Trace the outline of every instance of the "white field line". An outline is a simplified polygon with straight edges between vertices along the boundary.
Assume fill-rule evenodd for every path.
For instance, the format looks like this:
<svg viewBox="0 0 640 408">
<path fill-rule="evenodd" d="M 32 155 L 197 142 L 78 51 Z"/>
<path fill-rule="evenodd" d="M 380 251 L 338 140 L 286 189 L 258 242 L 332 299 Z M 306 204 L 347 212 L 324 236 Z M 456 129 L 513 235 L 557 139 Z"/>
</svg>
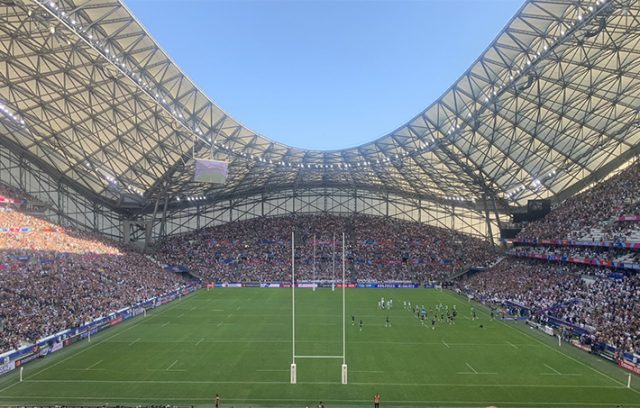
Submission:
<svg viewBox="0 0 640 408">
<path fill-rule="evenodd" d="M 349 384 L 360 386 L 385 386 L 408 387 L 457 387 L 480 388 L 492 387 L 523 388 L 538 388 L 542 389 L 546 388 L 587 389 L 626 389 L 626 386 L 602 385 L 576 385 L 554 384 L 541 385 L 539 384 L 493 384 L 487 383 L 479 384 L 457 383 L 400 383 L 378 382 L 355 382 Z M 121 384 L 225 384 L 254 384 L 258 385 L 263 384 L 290 384 L 290 381 L 191 381 L 169 380 L 63 380 L 50 379 L 46 380 L 26 380 L 27 383 L 102 383 Z M 305 382 L 305 384 L 312 384 L 325 385 L 340 384 L 340 382 Z"/>
<path fill-rule="evenodd" d="M 141 340 L 141 338 L 137 338 L 137 339 L 133 341 L 130 343 L 129 342 L 129 346 L 131 346 L 135 344 L 136 343 Z"/>
<path fill-rule="evenodd" d="M 157 372 L 161 371 L 164 372 L 186 372 L 189 370 L 183 369 L 169 369 L 171 370 L 163 369 L 146 369 L 146 371 L 150 371 Z"/>
<path fill-rule="evenodd" d="M 519 349 L 518 346 L 508 341 L 506 341 L 507 344 L 516 349 Z"/>
<path fill-rule="evenodd" d="M 458 372 L 455 374 L 460 375 L 497 375 L 497 373 L 495 372 L 481 372 L 477 373 L 467 372 Z"/>
<path fill-rule="evenodd" d="M 107 369 L 99 368 L 67 368 L 62 370 L 80 371 L 108 371 Z"/>
<path fill-rule="evenodd" d="M 12 383 L 6 387 L 5 387 L 1 389 L 0 390 L 0 394 L 6 390 L 7 390 L 11 388 L 16 385 L 20 384 L 20 382 L 18 381 L 13 383 Z"/>
<path fill-rule="evenodd" d="M 501 324 L 513 330 L 523 336 L 529 339 L 532 339 L 543 346 L 555 352 L 560 354 L 573 361 L 591 370 L 612 381 L 617 384 L 621 385 L 621 388 L 627 388 L 626 384 L 591 366 L 563 352 L 557 348 L 552 347 L 545 343 L 539 339 L 521 330 L 515 328 L 501 320 L 496 320 Z M 632 387 L 627 389 L 637 394 L 640 394 L 640 391 L 639 391 Z M 485 315 L 490 316 L 488 313 L 481 309 L 479 309 L 481 313 Z"/>
<path fill-rule="evenodd" d="M 167 372 L 169 369 L 170 371 L 172 367 L 176 365 L 175 364 L 179 361 L 177 360 L 175 360 L 167 369 L 166 367 Z"/>
<path fill-rule="evenodd" d="M 226 319 L 224 319 L 217 324 L 217 327 L 219 327 L 226 322 L 232 315 L 233 317 L 233 314 L 229 314 L 224 318 Z"/>
<path fill-rule="evenodd" d="M 207 342 L 218 343 L 291 343 L 291 339 L 258 339 L 240 338 L 234 339 L 226 338 L 224 339 L 207 339 Z M 388 341 L 349 341 L 349 344 L 377 344 L 415 346 L 442 345 L 442 342 L 410 342 Z M 448 342 L 449 347 L 481 347 L 485 346 L 490 347 L 504 347 L 504 343 L 454 343 Z M 149 338 L 144 342 L 153 343 L 192 343 L 192 340 L 156 340 Z M 319 342 L 316 340 L 296 340 L 296 342 L 307 343 L 313 343 L 326 344 L 337 343 L 342 344 L 342 341 L 325 341 Z M 536 344 L 518 344 L 520 346 L 541 347 Z M 111 343 L 129 343 L 129 340 L 125 341 L 114 341 Z"/>
<path fill-rule="evenodd" d="M 183 317 L 184 315 L 184 313 L 183 313 L 178 316 L 176 317 L 179 319 Z"/>
<path fill-rule="evenodd" d="M 502 324 L 521 334 L 521 335 L 532 339 L 541 344 L 545 347 L 555 352 L 560 354 L 573 361 L 595 372 L 619 385 L 623 388 L 627 388 L 624 383 L 581 361 L 563 352 L 557 348 L 552 347 L 537 338 L 511 326 L 502 321 L 498 321 Z M 637 394 L 640 394 L 640 391 L 639 391 L 632 387 L 627 389 Z"/>
<path fill-rule="evenodd" d="M 472 403 L 474 407 L 480 404 L 484 405 L 493 403 L 501 405 L 520 406 L 526 407 L 547 406 L 557 407 L 570 406 L 582 406 L 603 407 L 610 408 L 612 403 L 572 402 L 546 402 L 524 403 L 520 401 L 460 401 L 422 400 L 418 401 L 414 400 L 384 400 L 391 404 L 419 404 L 424 407 L 427 404 L 446 404 L 447 407 L 454 408 L 468 408 Z M 102 397 L 60 396 L 59 399 L 75 400 L 98 401 L 110 400 L 131 401 L 149 401 L 154 399 L 149 397 L 116 397 L 106 396 Z M 225 401 L 233 403 L 262 402 L 306 402 L 306 399 L 290 399 L 283 398 L 279 399 L 242 399 L 234 400 L 225 399 Z M 210 401 L 211 398 L 186 397 L 182 398 L 167 397 L 163 397 L 162 400 L 173 401 Z M 370 400 L 330 400 L 328 399 L 324 402 L 337 403 L 366 403 Z M 22 399 L 41 398 L 50 398 L 50 396 L 7 396 L 6 398 Z M 320 384 L 316 383 L 299 382 L 299 384 Z M 334 386 L 341 383 L 333 382 Z M 451 404 L 465 404 L 463 405 L 449 405 Z M 455 386 L 458 384 L 453 384 L 450 386 Z"/>
<path fill-rule="evenodd" d="M 194 345 L 197 346 L 204 341 L 204 338 L 202 338 Z"/>
<path fill-rule="evenodd" d="M 103 362 L 103 360 L 99 360 L 99 361 L 90 366 L 86 368 L 86 370 L 90 370 L 94 368 L 96 366 Z"/>
<path fill-rule="evenodd" d="M 442 344 L 443 344 L 448 348 L 452 348 L 443 340 L 442 339 Z"/>
<path fill-rule="evenodd" d="M 493 372 L 479 372 L 473 368 L 470 364 L 465 362 L 465 363 L 469 369 L 471 369 L 472 372 L 458 372 L 455 374 L 462 375 L 496 375 L 499 373 Z"/>
<path fill-rule="evenodd" d="M 538 375 L 545 376 L 582 376 L 582 374 L 578 373 L 559 374 L 551 373 L 541 373 Z"/>
<path fill-rule="evenodd" d="M 160 326 L 163 327 L 167 326 L 170 322 L 168 321 L 166 322 L 165 323 Z"/>
<path fill-rule="evenodd" d="M 543 365 L 548 368 L 554 372 L 554 373 L 558 375 L 562 375 L 562 373 L 561 373 L 557 370 L 550 366 L 546 364 Z"/>
</svg>

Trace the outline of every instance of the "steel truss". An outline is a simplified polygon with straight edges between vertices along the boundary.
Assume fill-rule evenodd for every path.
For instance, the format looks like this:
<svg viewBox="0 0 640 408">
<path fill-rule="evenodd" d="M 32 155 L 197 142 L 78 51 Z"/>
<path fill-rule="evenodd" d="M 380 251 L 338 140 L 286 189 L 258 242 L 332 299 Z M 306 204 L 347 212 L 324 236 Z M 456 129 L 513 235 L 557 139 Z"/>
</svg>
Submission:
<svg viewBox="0 0 640 408">
<path fill-rule="evenodd" d="M 334 188 L 301 188 L 296 190 L 280 191 L 268 194 L 264 193 L 248 197 L 225 200 L 221 200 L 213 204 L 203 203 L 193 206 L 175 207 L 167 209 L 165 213 L 158 212 L 153 220 L 154 236 L 158 237 L 162 236 L 188 233 L 198 229 L 214 226 L 226 223 L 262 217 L 272 217 L 293 215 L 326 214 L 349 216 L 355 214 L 362 214 L 420 222 L 447 229 L 452 229 L 475 236 L 496 238 L 499 231 L 496 219 L 475 210 L 462 207 L 440 205 L 427 200 L 406 198 L 395 195 L 370 191 Z M 506 215 L 501 217 L 502 223 L 507 221 Z"/>
<path fill-rule="evenodd" d="M 8 149 L 0 145 L 0 183 L 18 188 L 28 193 L 39 201 L 47 205 L 47 209 L 42 215 L 53 222 L 66 227 L 70 227 L 102 234 L 108 238 L 118 241 L 122 238 L 122 216 L 101 205 L 91 201 L 39 168 L 23 157 L 18 156 Z"/>
<path fill-rule="evenodd" d="M 469 220 L 494 219 L 533 198 L 561 200 L 613 172 L 640 153 L 640 0 L 528 0 L 466 72 L 435 102 L 392 133 L 358 147 L 333 151 L 302 150 L 278 143 L 252 132 L 219 108 L 190 81 L 119 0 L 84 1 L 66 0 L 10 0 L 0 2 L 0 143 L 24 163 L 31 163 L 57 181 L 65 196 L 87 197 L 80 211 L 69 205 L 56 207 L 79 225 L 96 226 L 83 211 L 94 206 L 108 220 L 156 220 L 160 212 L 170 221 L 190 218 L 179 214 L 212 210 L 214 214 L 195 217 L 206 226 L 209 218 L 224 219 L 215 209 L 229 207 L 231 215 L 244 210 L 228 203 L 243 202 L 245 206 L 264 195 L 268 197 L 313 190 L 321 200 L 326 190 L 350 191 L 374 197 L 401 197 L 409 207 L 422 208 L 427 201 L 433 209 L 456 207 L 456 211 L 469 214 Z M 195 156 L 229 161 L 229 178 L 223 187 L 192 182 Z M 191 223 L 171 221 L 158 234 L 179 231 Z M 333 207 L 308 200 L 311 209 Z M 105 226 L 108 234 L 115 235 L 118 227 Z M 381 200 L 393 208 L 393 200 Z"/>
</svg>

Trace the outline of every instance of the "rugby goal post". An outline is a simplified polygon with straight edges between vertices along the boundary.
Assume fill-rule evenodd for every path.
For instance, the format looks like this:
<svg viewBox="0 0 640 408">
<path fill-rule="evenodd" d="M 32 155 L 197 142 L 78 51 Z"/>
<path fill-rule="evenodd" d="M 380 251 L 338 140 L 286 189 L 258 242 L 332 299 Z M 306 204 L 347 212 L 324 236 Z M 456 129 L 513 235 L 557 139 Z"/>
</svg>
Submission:
<svg viewBox="0 0 640 408">
<path fill-rule="evenodd" d="M 346 363 L 346 322 L 345 295 L 346 281 L 345 276 L 346 272 L 345 241 L 345 235 L 343 231 L 342 238 L 342 355 L 338 356 L 324 355 L 296 355 L 296 342 L 295 335 L 296 333 L 295 318 L 295 233 L 293 230 L 291 240 L 292 244 L 291 268 L 292 272 L 291 276 L 292 302 L 292 361 L 290 367 L 290 384 L 297 384 L 297 370 L 296 359 L 337 359 L 342 360 L 341 369 L 341 384 L 348 384 L 348 367 Z"/>
</svg>

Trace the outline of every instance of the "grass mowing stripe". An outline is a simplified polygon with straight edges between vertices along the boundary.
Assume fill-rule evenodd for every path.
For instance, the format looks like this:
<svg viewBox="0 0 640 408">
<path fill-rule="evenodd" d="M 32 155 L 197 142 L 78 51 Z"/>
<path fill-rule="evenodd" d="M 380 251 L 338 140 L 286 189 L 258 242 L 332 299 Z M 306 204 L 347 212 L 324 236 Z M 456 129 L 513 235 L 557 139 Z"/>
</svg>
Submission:
<svg viewBox="0 0 640 408">
<path fill-rule="evenodd" d="M 578 406 L 611 407 L 611 403 L 577 402 L 540 402 L 528 403 L 509 401 L 453 401 L 431 400 L 386 400 L 383 402 L 393 404 L 404 404 L 425 406 L 424 403 L 433 404 L 445 404 L 444 406 L 452 408 L 477 408 L 479 404 L 499 404 L 505 407 L 504 403 L 514 407 L 519 407 L 560 406 Z M 100 401 L 111 400 L 126 401 L 130 400 L 141 401 L 146 401 L 150 399 L 146 397 L 114 397 L 110 396 L 96 397 L 90 397 L 64 396 L 60 398 L 79 400 L 92 401 Z M 305 403 L 309 399 L 295 398 L 290 398 L 272 399 L 268 398 L 250 399 L 225 399 L 225 402 L 232 403 L 261 402 L 296 402 Z M 370 403 L 370 400 L 350 399 L 324 399 L 323 401 L 329 403 Z M 185 398 L 163 397 L 162 400 L 171 401 L 211 401 L 211 397 L 205 398 Z M 28 398 L 23 396 L 8 396 L 8 398 L 23 399 Z M 626 406 L 629 408 L 639 407 L 640 405 L 631 404 Z M 48 396 L 33 396 L 33 398 L 48 398 Z M 475 404 L 473 405 L 451 405 L 453 404 Z"/>
<path fill-rule="evenodd" d="M 258 369 L 255 371 L 260 372 L 288 372 L 291 370 L 275 369 Z"/>
<path fill-rule="evenodd" d="M 482 388 L 486 387 L 491 388 L 550 388 L 573 389 L 626 389 L 626 386 L 602 385 L 542 384 L 496 384 L 486 383 L 480 384 L 458 383 L 401 383 L 379 382 L 350 382 L 349 385 L 358 386 L 382 386 L 405 387 L 451 387 Z M 238 380 L 236 381 L 224 380 L 118 380 L 62 379 L 58 380 L 54 379 L 46 380 L 25 380 L 26 383 L 58 383 L 63 384 L 68 383 L 97 384 L 101 383 L 110 384 L 183 384 L 200 385 L 223 384 L 256 385 L 290 385 L 290 381 L 248 381 Z M 340 384 L 340 381 L 298 381 L 297 384 L 328 385 Z M 475 372 L 470 374 L 483 374 Z"/>
<path fill-rule="evenodd" d="M 532 338 L 549 349 L 564 356 L 569 359 L 591 370 L 612 381 L 617 384 L 622 385 L 622 388 L 628 389 L 633 392 L 640 395 L 640 391 L 639 391 L 634 388 L 627 388 L 626 384 L 591 366 L 553 347 L 552 347 L 538 339 L 520 330 L 516 329 L 509 325 L 503 322 L 499 322 L 504 325 L 511 328 L 516 331 L 524 335 L 526 335 Z"/>
<path fill-rule="evenodd" d="M 352 405 L 369 406 L 371 397 L 378 390 L 382 392 L 385 406 L 431 406 L 519 406 L 523 407 L 614 406 L 619 403 L 640 408 L 640 398 L 623 387 L 554 353 L 528 337 L 538 333 L 520 337 L 482 314 L 479 322 L 461 319 L 456 326 L 440 325 L 436 331 L 420 326 L 403 308 L 379 311 L 374 307 L 380 295 L 413 303 L 457 305 L 462 318 L 470 306 L 449 293 L 432 290 L 354 290 L 347 293 L 347 315 L 365 319 L 364 329 L 348 326 L 346 355 L 349 361 L 350 384 L 340 385 L 340 363 L 330 359 L 301 359 L 298 365 L 298 385 L 290 386 L 287 372 L 291 361 L 290 314 L 283 323 L 268 314 L 281 313 L 290 306 L 290 291 L 256 289 L 236 291 L 200 291 L 183 304 L 172 307 L 166 314 L 156 313 L 148 324 L 143 324 L 100 347 L 4 393 L 23 396 L 16 399 L 0 394 L 0 401 L 13 405 L 81 404 L 81 399 L 106 403 L 105 399 L 138 405 L 135 400 L 150 405 L 167 401 L 184 401 L 186 405 L 211 403 L 211 395 L 220 392 L 225 403 L 238 400 L 244 408 L 255 398 L 265 400 L 261 405 L 283 406 L 288 399 L 294 398 L 305 406 L 314 400 L 361 401 Z M 341 297 L 327 289 L 310 292 L 301 291 L 296 297 L 298 316 L 318 316 L 312 319 L 301 317 L 295 324 L 299 327 L 296 351 L 301 355 L 342 356 L 341 327 L 328 327 L 341 310 Z M 87 367 L 101 359 L 105 361 L 96 367 L 105 371 L 70 371 L 65 367 Z M 555 374 L 545 363 L 559 372 L 581 373 L 581 378 Z M 392 330 L 381 327 L 386 316 L 396 323 Z M 48 358 L 34 364 L 33 373 L 50 362 Z M 605 372 L 617 377 L 617 369 L 597 365 Z M 211 313 L 206 307 L 217 307 L 227 313 Z M 564 348 L 571 355 L 581 358 L 573 349 Z M 12 375 L 0 387 L 17 379 Z M 44 402 L 36 395 L 50 394 Z M 240 301 L 243 306 L 239 313 L 234 310 Z M 514 404 L 500 403 L 496 400 L 512 400 Z M 456 367 L 467 373 L 457 376 Z M 216 323 L 226 320 L 225 324 L 216 329 Z M 193 315 L 186 311 L 198 305 Z"/>
<path fill-rule="evenodd" d="M 235 339 L 202 339 L 207 343 L 286 343 L 291 344 L 291 339 L 265 339 L 257 338 L 253 339 L 245 338 L 239 338 Z M 369 344 L 373 345 L 377 344 L 388 345 L 416 345 L 420 346 L 429 345 L 443 345 L 443 342 L 413 342 L 391 341 L 349 341 L 348 344 Z M 505 343 L 454 343 L 448 342 L 447 345 L 451 347 L 482 347 L 487 346 L 504 347 Z M 157 344 L 186 343 L 191 344 L 193 340 L 154 340 L 148 339 L 144 343 L 159 343 Z M 342 341 L 332 340 L 300 340 L 296 339 L 296 343 L 331 344 L 329 343 L 342 344 Z M 536 344 L 527 343 L 519 346 L 540 347 Z M 129 340 L 121 341 L 110 341 L 110 343 L 129 343 Z M 379 327 L 384 325 L 376 325 Z M 368 325 L 372 327 L 375 325 Z"/>
</svg>

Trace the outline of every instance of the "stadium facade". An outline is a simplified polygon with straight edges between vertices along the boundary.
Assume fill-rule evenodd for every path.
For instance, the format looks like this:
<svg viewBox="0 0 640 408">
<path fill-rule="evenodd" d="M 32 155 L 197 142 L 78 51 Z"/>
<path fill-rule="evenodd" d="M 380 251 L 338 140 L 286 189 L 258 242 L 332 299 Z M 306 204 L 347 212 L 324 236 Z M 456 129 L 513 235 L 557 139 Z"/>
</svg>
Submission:
<svg viewBox="0 0 640 408">
<path fill-rule="evenodd" d="M 559 202 L 625 167 L 640 152 L 640 23 L 640 2 L 632 0 L 556 1 L 527 1 L 486 50 L 439 99 L 395 131 L 369 143 L 349 149 L 330 151 L 303 150 L 281 144 L 251 131 L 217 107 L 169 57 L 121 2 L 114 0 L 96 2 L 0 0 L 0 181 L 23 189 L 48 206 L 48 215 L 57 223 L 97 231 L 117 239 L 151 239 L 241 219 L 296 213 L 361 213 L 409 219 L 494 239 L 512 212 L 526 206 L 527 200 L 548 198 Z M 229 177 L 223 186 L 192 182 L 195 157 L 229 162 Z"/>
</svg>

